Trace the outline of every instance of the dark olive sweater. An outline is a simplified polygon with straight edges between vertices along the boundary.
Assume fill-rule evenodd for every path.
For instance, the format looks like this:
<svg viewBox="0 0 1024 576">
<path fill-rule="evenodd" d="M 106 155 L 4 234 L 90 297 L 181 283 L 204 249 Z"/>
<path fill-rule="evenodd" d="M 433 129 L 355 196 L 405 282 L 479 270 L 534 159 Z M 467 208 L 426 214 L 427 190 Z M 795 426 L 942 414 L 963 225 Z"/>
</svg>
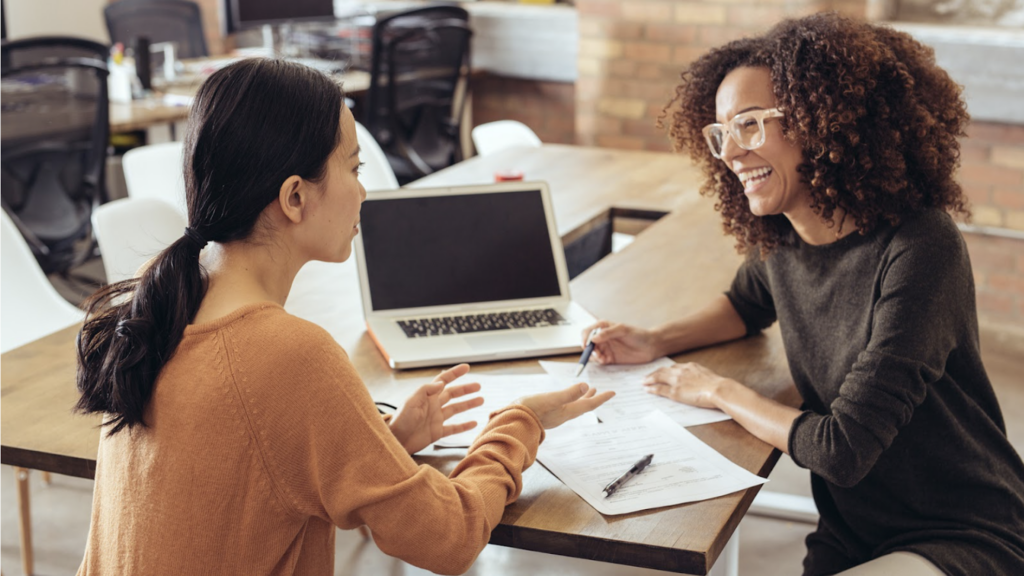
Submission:
<svg viewBox="0 0 1024 576">
<path fill-rule="evenodd" d="M 1004 420 L 980 356 L 972 272 L 965 244 L 950 216 L 934 210 L 911 216 L 897 227 L 885 225 L 866 235 L 853 233 L 829 245 L 811 246 L 795 236 L 763 261 L 750 258 L 740 269 L 727 295 L 752 335 L 778 319 L 793 379 L 805 403 L 789 434 L 788 448 L 795 463 L 810 470 L 814 497 L 821 516 L 818 531 L 810 536 L 804 574 L 828 574 L 900 549 L 924 556 L 950 575 L 1024 574 L 1024 465 L 1006 437 Z"/>
</svg>

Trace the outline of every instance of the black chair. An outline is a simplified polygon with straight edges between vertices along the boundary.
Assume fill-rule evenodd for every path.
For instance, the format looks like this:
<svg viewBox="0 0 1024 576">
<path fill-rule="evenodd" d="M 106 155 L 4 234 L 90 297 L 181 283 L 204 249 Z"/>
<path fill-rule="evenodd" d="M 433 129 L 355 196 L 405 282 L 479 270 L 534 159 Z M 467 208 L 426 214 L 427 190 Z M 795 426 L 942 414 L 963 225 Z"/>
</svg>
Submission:
<svg viewBox="0 0 1024 576">
<path fill-rule="evenodd" d="M 471 31 L 468 25 L 468 13 L 462 8 L 451 6 L 432 6 L 392 14 L 377 20 L 372 32 L 371 81 L 362 121 L 385 152 L 400 183 L 405 183 L 450 165 L 462 159 L 460 132 L 462 112 L 468 90 L 468 78 Z"/>
<path fill-rule="evenodd" d="M 37 37 L 5 42 L 0 47 L 2 58 L 2 151 L 2 205 L 27 241 L 45 273 L 58 273 L 67 279 L 71 269 L 92 255 L 93 249 L 90 220 L 93 204 L 106 200 L 104 172 L 109 134 L 106 59 L 110 48 L 94 41 L 68 37 Z"/>
<path fill-rule="evenodd" d="M 146 37 L 150 43 L 167 42 L 175 42 L 177 45 L 175 53 L 177 58 L 196 58 L 209 56 L 203 29 L 200 8 L 196 3 L 184 0 L 121 0 L 108 4 L 104 9 L 104 15 L 111 42 L 132 46 L 137 38 Z"/>
</svg>

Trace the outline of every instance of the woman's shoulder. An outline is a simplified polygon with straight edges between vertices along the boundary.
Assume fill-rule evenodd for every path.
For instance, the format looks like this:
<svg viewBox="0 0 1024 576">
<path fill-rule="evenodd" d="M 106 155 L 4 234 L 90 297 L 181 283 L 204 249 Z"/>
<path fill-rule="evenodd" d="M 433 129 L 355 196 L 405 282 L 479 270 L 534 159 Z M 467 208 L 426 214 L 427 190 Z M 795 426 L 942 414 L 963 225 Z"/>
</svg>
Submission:
<svg viewBox="0 0 1024 576">
<path fill-rule="evenodd" d="M 909 250 L 938 257 L 948 257 L 966 252 L 966 247 L 961 233 L 956 223 L 948 213 L 939 209 L 929 209 L 906 216 L 900 224 L 893 229 L 889 245 L 891 250 L 895 252 L 901 252 Z"/>
</svg>

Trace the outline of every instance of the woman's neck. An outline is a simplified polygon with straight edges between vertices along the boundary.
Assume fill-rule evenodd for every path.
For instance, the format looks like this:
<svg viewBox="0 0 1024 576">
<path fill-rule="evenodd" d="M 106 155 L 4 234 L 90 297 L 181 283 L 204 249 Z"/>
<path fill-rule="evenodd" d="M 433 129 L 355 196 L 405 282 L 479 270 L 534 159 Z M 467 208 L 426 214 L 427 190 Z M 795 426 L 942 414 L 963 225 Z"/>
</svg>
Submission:
<svg viewBox="0 0 1024 576">
<path fill-rule="evenodd" d="M 785 214 L 795 231 L 805 243 L 812 245 L 823 245 L 832 243 L 854 231 L 855 227 L 848 222 L 840 228 L 840 226 L 844 219 L 845 213 L 842 209 L 837 208 L 833 214 L 833 219 L 834 224 L 830 226 L 823 218 L 812 210 L 809 205 L 801 208 L 800 210 Z"/>
<path fill-rule="evenodd" d="M 286 246 L 276 242 L 254 243 L 247 240 L 223 244 L 211 242 L 203 252 L 201 262 L 209 274 L 207 292 L 193 323 L 199 324 L 218 319 L 248 304 L 270 301 L 283 306 L 286 301 L 295 277 L 304 262 L 300 262 L 290 254 Z"/>
</svg>

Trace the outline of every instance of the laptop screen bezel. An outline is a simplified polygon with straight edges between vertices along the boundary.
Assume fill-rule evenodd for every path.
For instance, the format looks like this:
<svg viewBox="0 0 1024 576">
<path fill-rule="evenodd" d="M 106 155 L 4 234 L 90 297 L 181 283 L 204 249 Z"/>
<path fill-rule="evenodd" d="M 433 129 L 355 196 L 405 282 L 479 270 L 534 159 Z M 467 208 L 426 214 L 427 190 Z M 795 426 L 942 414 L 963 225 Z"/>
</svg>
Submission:
<svg viewBox="0 0 1024 576">
<path fill-rule="evenodd" d="M 570 300 L 568 271 L 563 246 L 556 225 L 553 205 L 547 183 L 543 181 L 516 181 L 484 185 L 426 188 L 403 188 L 398 190 L 368 193 L 365 202 L 408 199 L 439 196 L 451 196 L 494 193 L 540 191 L 549 237 L 549 246 L 553 255 L 558 282 L 559 294 L 545 297 L 479 302 L 474 303 L 382 310 L 373 310 L 366 264 L 366 257 L 361 233 L 356 236 L 353 242 L 364 314 L 367 318 L 373 317 L 396 318 L 427 316 L 455 313 L 468 313 L 499 308 L 524 308 L 546 305 L 568 305 Z M 430 278 L 423 278 L 422 282 L 429 282 Z"/>
</svg>

